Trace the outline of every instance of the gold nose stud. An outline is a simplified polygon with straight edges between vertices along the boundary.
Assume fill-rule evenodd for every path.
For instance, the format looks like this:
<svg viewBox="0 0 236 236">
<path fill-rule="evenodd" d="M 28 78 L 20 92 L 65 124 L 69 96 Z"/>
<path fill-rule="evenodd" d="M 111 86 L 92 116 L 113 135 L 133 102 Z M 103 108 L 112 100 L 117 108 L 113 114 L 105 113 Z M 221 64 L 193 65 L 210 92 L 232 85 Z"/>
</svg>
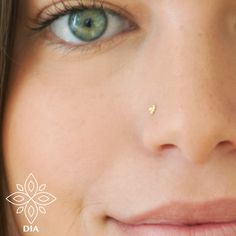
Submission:
<svg viewBox="0 0 236 236">
<path fill-rule="evenodd" d="M 151 105 L 148 109 L 149 113 L 151 114 L 149 115 L 154 115 L 157 109 L 156 105 L 152 104 L 154 105 Z"/>
</svg>

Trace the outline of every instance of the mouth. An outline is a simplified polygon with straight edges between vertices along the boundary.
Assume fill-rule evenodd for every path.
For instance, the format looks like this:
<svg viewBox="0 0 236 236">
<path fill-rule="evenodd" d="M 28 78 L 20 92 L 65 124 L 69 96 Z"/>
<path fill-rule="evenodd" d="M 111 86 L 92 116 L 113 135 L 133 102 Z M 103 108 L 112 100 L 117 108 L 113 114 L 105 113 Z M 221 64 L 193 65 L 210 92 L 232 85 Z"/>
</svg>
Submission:
<svg viewBox="0 0 236 236">
<path fill-rule="evenodd" d="M 169 235 L 181 236 L 236 236 L 236 200 L 226 199 L 228 200 L 218 200 L 209 202 L 195 203 L 172 202 L 162 206 L 148 210 L 132 215 L 124 217 L 109 217 L 110 222 L 115 229 L 117 231 L 123 236 L 171 236 Z"/>
</svg>

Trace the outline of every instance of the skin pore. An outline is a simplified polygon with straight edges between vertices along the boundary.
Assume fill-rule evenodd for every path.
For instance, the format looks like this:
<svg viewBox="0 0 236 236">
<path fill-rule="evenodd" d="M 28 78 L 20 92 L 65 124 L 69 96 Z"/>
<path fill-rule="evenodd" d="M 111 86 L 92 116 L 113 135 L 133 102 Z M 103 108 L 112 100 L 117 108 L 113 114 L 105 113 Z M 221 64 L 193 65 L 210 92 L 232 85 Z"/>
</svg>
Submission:
<svg viewBox="0 0 236 236">
<path fill-rule="evenodd" d="M 130 14 L 131 18 L 138 27 L 128 32 L 113 36 L 99 44 L 92 46 L 69 47 L 55 42 L 55 37 L 43 31 L 33 33 L 26 25 L 41 12 L 57 1 L 47 0 L 21 0 L 17 25 L 12 68 L 5 112 L 3 138 L 6 169 L 10 191 L 14 193 L 16 184 L 24 182 L 29 173 L 34 173 L 39 183 L 47 183 L 47 190 L 58 198 L 47 210 L 46 215 L 39 215 L 36 223 L 40 229 L 38 236 L 66 235 L 99 236 L 123 236 L 109 222 L 108 217 L 127 217 L 172 201 L 201 202 L 217 199 L 236 198 L 236 29 L 236 0 L 126 0 L 112 0 L 105 2 Z M 22 236 L 22 225 L 27 224 L 24 215 L 15 215 Z M 154 103 L 157 107 L 156 115 L 150 116 L 148 109 Z"/>
</svg>

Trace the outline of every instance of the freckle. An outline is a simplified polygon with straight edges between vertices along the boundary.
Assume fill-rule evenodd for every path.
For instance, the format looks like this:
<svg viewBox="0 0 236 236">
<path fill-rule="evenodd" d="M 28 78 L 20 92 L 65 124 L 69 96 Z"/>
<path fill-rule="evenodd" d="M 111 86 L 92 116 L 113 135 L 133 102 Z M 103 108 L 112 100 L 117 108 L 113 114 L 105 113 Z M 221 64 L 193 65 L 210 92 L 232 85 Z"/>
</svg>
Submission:
<svg viewBox="0 0 236 236">
<path fill-rule="evenodd" d="M 180 25 L 179 28 L 180 31 L 183 31 L 184 30 L 184 26 L 182 25 Z"/>
<path fill-rule="evenodd" d="M 200 39 L 203 35 L 204 34 L 200 32 L 197 34 Z"/>
</svg>

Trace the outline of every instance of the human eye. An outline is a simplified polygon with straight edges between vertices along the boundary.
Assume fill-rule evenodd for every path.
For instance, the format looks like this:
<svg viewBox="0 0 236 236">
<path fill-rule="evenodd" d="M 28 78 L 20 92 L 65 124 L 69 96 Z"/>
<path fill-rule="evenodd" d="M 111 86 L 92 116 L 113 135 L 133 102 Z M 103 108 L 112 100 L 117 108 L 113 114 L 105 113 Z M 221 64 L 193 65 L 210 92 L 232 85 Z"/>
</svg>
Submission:
<svg viewBox="0 0 236 236">
<path fill-rule="evenodd" d="M 93 46 L 108 42 L 111 39 L 118 35 L 132 31 L 138 28 L 136 23 L 132 20 L 130 15 L 123 9 L 114 6 L 103 1 L 94 1 L 77 0 L 75 1 L 60 1 L 59 3 L 55 3 L 41 13 L 38 19 L 34 20 L 36 25 L 31 29 L 38 31 L 43 31 L 45 28 L 47 31 L 46 35 L 49 40 L 58 44 L 76 47 Z"/>
</svg>

